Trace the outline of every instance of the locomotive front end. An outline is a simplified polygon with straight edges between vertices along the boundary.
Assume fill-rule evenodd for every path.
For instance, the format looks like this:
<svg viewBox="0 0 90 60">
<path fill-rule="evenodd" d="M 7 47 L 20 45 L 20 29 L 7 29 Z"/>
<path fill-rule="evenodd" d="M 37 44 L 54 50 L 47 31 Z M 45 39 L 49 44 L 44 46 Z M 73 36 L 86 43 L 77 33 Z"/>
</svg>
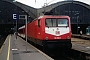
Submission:
<svg viewBox="0 0 90 60">
<path fill-rule="evenodd" d="M 44 35 L 45 42 L 44 40 L 45 44 L 46 45 L 50 48 L 59 48 L 57 49 L 61 48 L 59 49 L 64 48 L 71 49 L 72 46 L 71 41 L 71 29 L 70 22 L 70 18 L 66 16 L 60 16 L 62 17 L 57 17 L 53 18 L 55 17 L 51 18 L 46 18 L 45 21 L 45 37 Z"/>
</svg>

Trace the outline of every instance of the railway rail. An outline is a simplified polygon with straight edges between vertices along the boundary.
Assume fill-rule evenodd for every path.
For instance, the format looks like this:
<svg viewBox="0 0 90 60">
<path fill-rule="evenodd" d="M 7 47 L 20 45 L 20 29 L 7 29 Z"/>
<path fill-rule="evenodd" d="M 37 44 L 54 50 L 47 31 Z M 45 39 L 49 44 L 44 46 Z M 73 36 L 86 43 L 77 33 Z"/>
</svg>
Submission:
<svg viewBox="0 0 90 60">
<path fill-rule="evenodd" d="M 76 34 L 72 34 L 72 37 L 77 38 L 88 40 L 90 40 L 90 36 L 88 35 L 83 34 L 83 35 Z"/>
<path fill-rule="evenodd" d="M 71 42 L 77 44 L 82 44 L 88 46 L 90 46 L 90 40 L 81 39 L 77 38 L 71 38 Z"/>
<path fill-rule="evenodd" d="M 46 53 L 47 52 L 43 52 L 45 53 L 51 57 L 55 60 L 90 60 L 90 54 L 86 54 L 86 53 L 75 50 L 72 49 L 66 52 L 61 53 L 63 52 L 61 51 L 51 51 L 53 52 L 50 51 Z M 84 40 L 75 38 L 71 38 L 73 39 L 72 43 L 80 44 L 84 44 L 88 46 L 90 42 L 88 40 Z M 39 49 L 43 51 L 44 50 L 40 49 L 40 47 L 36 47 Z"/>
<path fill-rule="evenodd" d="M 90 54 L 80 51 L 72 49 L 64 53 L 59 53 L 62 51 L 57 52 L 57 54 L 53 54 L 53 56 L 51 53 L 51 57 L 55 59 L 56 60 L 90 60 Z M 88 40 L 77 38 L 72 38 L 71 40 L 72 44 L 79 44 L 87 46 L 90 46 L 90 40 Z M 50 55 L 49 52 L 48 54 Z M 55 55 L 55 56 L 54 57 L 54 55 Z"/>
<path fill-rule="evenodd" d="M 62 53 L 53 54 L 53 57 L 51 53 L 51 57 L 55 60 L 90 60 L 90 55 L 82 52 L 71 49 L 71 50 L 65 53 L 60 54 Z M 50 54 L 49 55 L 50 57 Z"/>
<path fill-rule="evenodd" d="M 90 60 L 90 54 L 84 53 L 85 52 L 78 51 L 73 49 L 69 50 L 68 52 L 61 53 L 61 51 L 52 51 L 52 52 L 49 52 L 45 54 L 49 55 L 50 57 L 52 57 L 54 60 Z M 81 44 L 86 46 L 90 46 L 90 40 L 80 39 L 80 38 L 72 38 L 72 40 L 71 40 L 72 44 Z M 40 50 L 43 50 L 39 48 Z M 37 47 L 38 48 L 38 47 Z"/>
</svg>

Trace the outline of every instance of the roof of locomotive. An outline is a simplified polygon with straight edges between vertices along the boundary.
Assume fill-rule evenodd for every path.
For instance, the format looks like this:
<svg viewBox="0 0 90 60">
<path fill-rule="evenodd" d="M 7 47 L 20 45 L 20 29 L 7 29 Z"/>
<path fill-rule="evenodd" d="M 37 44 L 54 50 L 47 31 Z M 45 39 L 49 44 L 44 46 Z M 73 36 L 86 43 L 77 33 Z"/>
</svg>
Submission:
<svg viewBox="0 0 90 60">
<path fill-rule="evenodd" d="M 45 15 L 41 16 L 33 20 L 34 21 L 38 19 L 45 18 L 64 18 L 62 17 L 67 18 L 69 18 L 69 16 L 63 15 Z"/>
<path fill-rule="evenodd" d="M 45 18 L 64 18 L 62 17 L 67 18 L 70 16 L 62 15 L 42 15 L 44 16 L 40 16 L 40 17 L 36 19 Z"/>
<path fill-rule="evenodd" d="M 67 18 L 69 18 L 69 16 L 63 15 L 45 15 L 41 16 L 33 20 L 32 22 L 38 19 L 45 18 L 64 18 L 62 17 Z M 22 29 L 25 28 L 25 25 L 21 27 L 18 29 Z"/>
</svg>

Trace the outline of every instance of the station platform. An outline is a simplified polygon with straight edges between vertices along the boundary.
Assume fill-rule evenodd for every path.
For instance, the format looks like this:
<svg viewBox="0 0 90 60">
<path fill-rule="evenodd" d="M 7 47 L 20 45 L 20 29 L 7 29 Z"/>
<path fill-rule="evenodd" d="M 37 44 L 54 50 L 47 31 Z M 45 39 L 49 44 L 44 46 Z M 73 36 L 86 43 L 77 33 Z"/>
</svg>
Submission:
<svg viewBox="0 0 90 60">
<path fill-rule="evenodd" d="M 71 43 L 72 41 L 72 49 L 78 51 L 88 54 L 90 54 L 90 41 L 88 40 L 80 39 L 76 38 L 72 38 Z"/>
<path fill-rule="evenodd" d="M 78 51 L 88 54 L 90 54 L 90 46 L 87 46 L 79 44 L 72 44 L 72 49 Z"/>
<path fill-rule="evenodd" d="M 83 35 L 77 34 L 72 34 L 72 38 L 73 37 L 84 39 L 90 39 L 90 35 L 81 34 Z"/>
<path fill-rule="evenodd" d="M 0 60 L 55 60 L 44 53 L 33 46 L 22 39 L 23 38 L 17 37 L 17 40 L 16 37 L 13 35 L 8 35 L 0 51 Z M 26 42 L 27 44 L 27 50 L 26 47 Z"/>
</svg>

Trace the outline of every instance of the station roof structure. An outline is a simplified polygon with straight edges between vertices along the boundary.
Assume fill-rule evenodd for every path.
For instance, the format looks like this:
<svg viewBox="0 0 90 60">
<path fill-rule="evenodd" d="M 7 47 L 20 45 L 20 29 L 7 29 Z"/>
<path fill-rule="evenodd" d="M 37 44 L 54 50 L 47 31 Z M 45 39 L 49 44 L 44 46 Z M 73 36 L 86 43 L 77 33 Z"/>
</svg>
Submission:
<svg viewBox="0 0 90 60">
<path fill-rule="evenodd" d="M 62 1 L 49 5 L 43 7 L 38 9 L 36 8 L 34 8 L 30 6 L 28 6 L 22 3 L 16 1 L 16 2 L 13 0 L 0 0 L 0 24 L 3 26 L 0 26 L 0 27 L 5 26 L 4 30 L 5 29 L 9 29 L 6 27 L 10 27 L 10 29 L 14 26 L 15 28 L 16 20 L 15 22 L 12 18 L 13 13 L 15 13 L 21 15 L 27 15 L 28 17 L 28 22 L 30 22 L 34 20 L 36 18 L 43 15 L 66 15 L 70 16 L 71 20 L 71 24 L 88 24 L 89 26 L 90 22 L 89 19 L 90 21 L 89 15 L 90 17 L 90 5 L 87 4 L 82 2 L 73 0 L 74 1 L 71 0 L 67 1 L 69 0 L 65 1 Z M 25 24 L 25 20 L 21 20 L 23 19 L 17 21 L 18 24 L 18 27 L 20 27 L 20 26 Z M 85 28 L 87 27 L 86 25 Z"/>
<path fill-rule="evenodd" d="M 29 20 L 32 21 L 34 19 L 42 15 L 50 15 L 51 14 L 52 15 L 53 12 L 55 14 L 55 12 L 52 11 L 53 9 L 54 11 L 58 11 L 58 9 L 57 8 L 60 7 L 59 9 L 62 8 L 60 6 L 63 6 L 63 5 L 69 5 L 69 4 L 73 4 L 73 5 L 75 4 L 75 5 L 78 5 L 84 7 L 86 9 L 90 10 L 90 5 L 84 3 L 79 1 L 62 1 L 62 2 L 58 2 L 50 5 L 48 6 L 46 6 L 39 9 L 37 9 L 26 5 L 16 1 L 15 3 L 14 0 L 2 0 L 3 2 L 8 3 L 7 5 L 11 4 L 10 5 L 14 5 L 14 7 L 12 6 L 11 7 L 8 7 L 9 10 L 10 8 L 15 10 L 16 9 L 16 13 L 18 13 L 19 15 L 23 13 L 24 14 L 28 15 L 30 19 L 27 19 Z M 4 11 L 6 7 L 4 6 Z M 11 13 L 14 13 L 15 11 Z M 20 10 L 19 12 L 18 10 Z M 71 7 L 71 6 L 68 6 Z M 8 11 L 11 12 L 11 11 Z M 61 14 L 58 14 L 61 15 Z M 69 15 L 71 17 L 71 16 Z M 1 4 L 0 4 L 1 5 Z M 5 4 L 4 5 L 5 5 Z M 13 8 L 12 8 L 13 7 Z M 2 8 L 1 8 L 2 9 Z M 64 8 L 65 9 L 65 8 Z M 68 8 L 69 9 L 69 8 Z M 71 9 L 71 8 L 70 9 Z M 72 8 L 73 9 L 73 8 Z M 78 9 L 78 8 L 77 8 Z M 56 10 L 55 9 L 56 9 Z M 62 9 L 61 10 L 62 10 Z M 20 11 L 21 11 L 21 12 Z M 2 12 L 3 13 L 3 12 Z M 64 15 L 64 14 L 63 15 Z M 11 18 L 10 18 L 11 19 Z M 4 19 L 3 19 L 4 20 Z"/>
</svg>

